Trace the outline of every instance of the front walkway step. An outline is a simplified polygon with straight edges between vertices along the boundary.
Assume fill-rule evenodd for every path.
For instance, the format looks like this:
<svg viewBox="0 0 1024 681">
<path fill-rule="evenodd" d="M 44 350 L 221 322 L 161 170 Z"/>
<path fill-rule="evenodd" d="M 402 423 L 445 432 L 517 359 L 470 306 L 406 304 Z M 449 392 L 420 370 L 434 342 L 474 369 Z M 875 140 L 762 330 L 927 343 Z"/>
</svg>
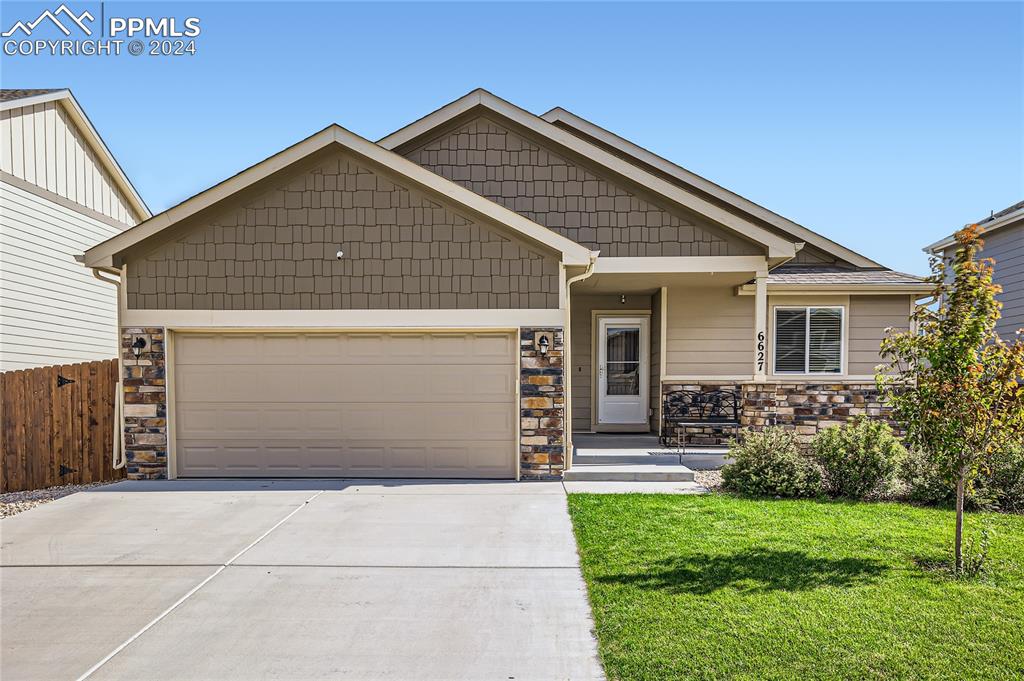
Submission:
<svg viewBox="0 0 1024 681">
<path fill-rule="evenodd" d="M 687 482 L 694 480 L 694 474 L 692 470 L 684 466 L 667 464 L 653 465 L 605 465 L 577 464 L 564 473 L 563 480 L 568 481 L 639 481 L 652 482 L 656 481 Z"/>
<path fill-rule="evenodd" d="M 637 453 L 630 454 L 622 453 L 598 453 L 603 450 L 577 450 L 573 456 L 573 465 L 657 465 L 664 464 L 677 465 L 681 463 L 679 454 L 667 454 L 659 453 L 655 454 Z"/>
</svg>

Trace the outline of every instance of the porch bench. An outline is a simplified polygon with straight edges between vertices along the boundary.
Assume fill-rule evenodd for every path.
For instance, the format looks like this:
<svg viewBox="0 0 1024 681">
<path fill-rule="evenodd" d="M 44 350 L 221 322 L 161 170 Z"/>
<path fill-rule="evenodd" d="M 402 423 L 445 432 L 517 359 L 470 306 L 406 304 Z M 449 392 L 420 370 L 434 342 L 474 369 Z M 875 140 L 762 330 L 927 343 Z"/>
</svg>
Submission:
<svg viewBox="0 0 1024 681">
<path fill-rule="evenodd" d="M 662 421 L 660 432 L 661 446 L 671 446 L 673 438 L 675 447 L 681 448 L 690 443 L 704 445 L 717 445 L 737 434 L 740 427 L 740 398 L 737 391 L 718 389 L 705 391 L 684 389 L 668 392 L 663 397 Z"/>
</svg>

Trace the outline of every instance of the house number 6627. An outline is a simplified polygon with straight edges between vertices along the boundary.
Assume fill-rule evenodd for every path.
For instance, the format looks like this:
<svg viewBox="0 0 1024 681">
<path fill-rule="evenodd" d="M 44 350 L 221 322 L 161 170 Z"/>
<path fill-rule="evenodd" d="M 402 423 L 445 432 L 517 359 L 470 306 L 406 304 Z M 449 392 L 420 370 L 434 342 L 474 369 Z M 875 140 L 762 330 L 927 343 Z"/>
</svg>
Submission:
<svg viewBox="0 0 1024 681">
<path fill-rule="evenodd" d="M 765 347 L 764 344 L 765 336 L 763 331 L 757 333 L 757 351 L 756 355 L 757 367 L 758 372 L 763 371 L 764 367 L 765 354 L 764 351 Z"/>
</svg>

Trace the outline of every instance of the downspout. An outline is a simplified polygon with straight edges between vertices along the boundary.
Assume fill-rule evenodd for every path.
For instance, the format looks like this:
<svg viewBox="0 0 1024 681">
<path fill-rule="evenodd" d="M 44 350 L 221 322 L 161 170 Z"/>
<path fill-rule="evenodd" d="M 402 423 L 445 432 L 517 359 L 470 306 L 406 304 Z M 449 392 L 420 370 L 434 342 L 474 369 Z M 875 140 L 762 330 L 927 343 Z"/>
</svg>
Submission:
<svg viewBox="0 0 1024 681">
<path fill-rule="evenodd" d="M 592 276 L 595 264 L 599 255 L 599 251 L 591 251 L 587 267 L 584 272 L 567 280 L 566 285 L 566 322 L 563 334 L 563 377 L 566 395 L 564 411 L 565 415 L 564 425 L 565 435 L 564 439 L 566 444 L 564 470 L 569 470 L 572 465 L 573 444 L 572 439 L 572 422 L 571 389 L 570 382 L 572 375 L 571 350 L 571 285 Z"/>
<path fill-rule="evenodd" d="M 126 465 L 123 416 L 124 408 L 122 352 L 120 342 L 121 330 L 121 280 L 103 276 L 99 268 L 92 268 L 93 276 L 98 280 L 115 286 L 117 299 L 116 331 L 117 343 L 117 374 L 118 378 L 115 388 L 114 408 L 115 406 L 112 454 L 112 462 L 114 470 L 123 469 Z"/>
</svg>

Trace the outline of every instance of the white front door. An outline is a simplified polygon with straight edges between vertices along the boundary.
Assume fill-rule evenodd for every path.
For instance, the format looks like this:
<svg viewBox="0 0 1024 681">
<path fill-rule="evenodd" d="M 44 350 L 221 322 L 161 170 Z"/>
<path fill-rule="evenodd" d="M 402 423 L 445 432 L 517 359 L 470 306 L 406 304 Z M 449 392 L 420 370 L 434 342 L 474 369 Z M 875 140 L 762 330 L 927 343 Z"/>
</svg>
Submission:
<svg viewBox="0 0 1024 681">
<path fill-rule="evenodd" d="M 649 343 L 648 338 L 648 319 L 639 317 L 599 317 L 598 332 L 598 424 L 621 425 L 644 424 L 648 422 Z"/>
</svg>

